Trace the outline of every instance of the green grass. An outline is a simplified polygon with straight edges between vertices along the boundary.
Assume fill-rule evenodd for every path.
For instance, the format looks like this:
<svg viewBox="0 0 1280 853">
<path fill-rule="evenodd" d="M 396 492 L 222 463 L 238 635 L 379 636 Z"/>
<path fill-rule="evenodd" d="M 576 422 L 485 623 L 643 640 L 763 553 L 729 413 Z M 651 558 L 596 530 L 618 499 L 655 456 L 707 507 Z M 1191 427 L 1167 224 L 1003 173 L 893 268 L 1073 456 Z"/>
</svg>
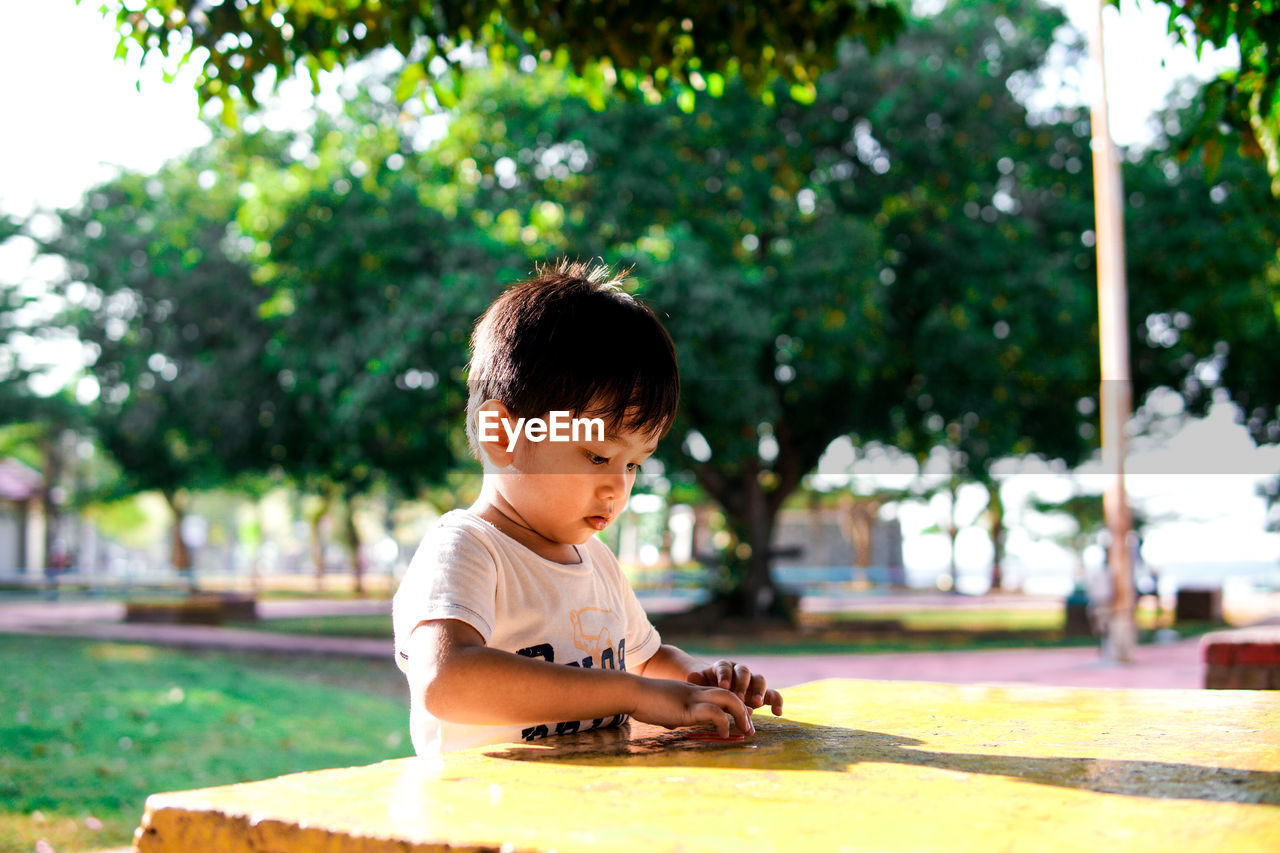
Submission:
<svg viewBox="0 0 1280 853">
<path fill-rule="evenodd" d="M 63 853 L 129 845 L 147 794 L 266 778 L 295 771 L 362 764 L 410 754 L 404 681 L 389 659 L 385 665 L 363 661 L 180 652 L 144 646 L 67 639 L 0 636 L 0 851 L 31 851 L 41 838 Z"/>
<path fill-rule="evenodd" d="M 1062 630 L 1065 620 L 1063 608 L 1045 609 L 994 609 L 980 608 L 968 609 L 957 607 L 913 610 L 857 611 L 835 615 L 833 621 L 856 626 L 860 622 L 897 621 L 908 631 L 1047 631 Z"/>
<path fill-rule="evenodd" d="M 388 614 L 353 614 L 310 617 L 267 619 L 254 622 L 234 623 L 228 627 L 233 627 L 282 633 L 381 639 L 389 641 L 393 637 L 392 617 Z"/>
</svg>

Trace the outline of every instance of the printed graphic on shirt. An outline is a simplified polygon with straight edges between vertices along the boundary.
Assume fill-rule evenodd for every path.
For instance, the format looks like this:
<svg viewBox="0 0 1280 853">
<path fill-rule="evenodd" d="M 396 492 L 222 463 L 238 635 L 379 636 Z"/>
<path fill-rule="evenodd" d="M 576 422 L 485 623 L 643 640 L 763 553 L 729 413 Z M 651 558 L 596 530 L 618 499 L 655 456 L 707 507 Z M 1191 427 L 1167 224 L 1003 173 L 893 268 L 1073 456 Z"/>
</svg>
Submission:
<svg viewBox="0 0 1280 853">
<path fill-rule="evenodd" d="M 587 654 L 578 660 L 567 661 L 564 665 L 588 668 L 595 667 L 625 671 L 625 638 L 620 638 L 614 647 L 609 627 L 611 611 L 595 607 L 585 607 L 569 613 L 574 647 Z M 620 726 L 628 720 L 628 715 L 621 714 L 608 718 L 601 718 L 590 721 L 566 721 L 554 724 L 554 734 L 558 735 Z M 550 663 L 555 663 L 555 648 L 549 643 L 540 643 L 520 649 L 517 653 L 523 656 L 541 659 Z M 547 737 L 553 733 L 553 724 L 543 724 L 522 729 L 522 737 L 526 742 Z"/>
<path fill-rule="evenodd" d="M 587 607 L 569 612 L 575 647 L 585 652 L 603 668 L 613 668 L 614 651 L 608 626 L 608 618 L 612 615 L 611 611 L 595 607 Z"/>
</svg>

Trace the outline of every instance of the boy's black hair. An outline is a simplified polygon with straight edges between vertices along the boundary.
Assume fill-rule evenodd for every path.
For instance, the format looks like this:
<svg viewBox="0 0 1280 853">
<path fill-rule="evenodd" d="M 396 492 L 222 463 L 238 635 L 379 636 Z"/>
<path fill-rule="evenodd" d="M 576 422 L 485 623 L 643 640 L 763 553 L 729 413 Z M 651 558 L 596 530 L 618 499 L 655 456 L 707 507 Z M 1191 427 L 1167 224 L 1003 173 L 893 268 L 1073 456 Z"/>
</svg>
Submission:
<svg viewBox="0 0 1280 853">
<path fill-rule="evenodd" d="M 549 267 L 536 268 L 534 276 L 505 290 L 477 321 L 471 340 L 467 434 L 472 452 L 480 459 L 476 421 L 478 408 L 490 399 L 503 402 L 515 417 L 540 417 L 554 410 L 568 411 L 575 417 L 602 417 L 608 435 L 625 428 L 661 439 L 675 421 L 679 396 L 679 379 L 674 344 L 653 310 L 621 287 L 627 276 L 603 264 L 590 265 L 565 259 Z"/>
</svg>

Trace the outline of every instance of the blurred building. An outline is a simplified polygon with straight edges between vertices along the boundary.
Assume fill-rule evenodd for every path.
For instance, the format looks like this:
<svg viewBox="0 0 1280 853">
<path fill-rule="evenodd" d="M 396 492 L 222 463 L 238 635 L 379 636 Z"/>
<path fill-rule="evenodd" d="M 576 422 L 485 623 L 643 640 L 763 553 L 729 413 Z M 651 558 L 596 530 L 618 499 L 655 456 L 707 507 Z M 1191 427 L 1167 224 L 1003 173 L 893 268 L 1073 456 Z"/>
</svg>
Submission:
<svg viewBox="0 0 1280 853">
<path fill-rule="evenodd" d="M 777 554 L 772 564 L 779 581 L 797 583 L 862 580 L 904 586 L 903 539 L 899 521 L 881 519 L 873 513 L 859 513 L 854 507 L 838 506 L 806 509 L 784 509 L 779 515 L 774 534 L 774 547 Z"/>
<path fill-rule="evenodd" d="M 0 573 L 11 574 L 29 570 L 42 563 L 41 544 L 42 515 L 40 511 L 40 499 L 44 480 L 37 471 L 12 458 L 0 459 Z"/>
</svg>

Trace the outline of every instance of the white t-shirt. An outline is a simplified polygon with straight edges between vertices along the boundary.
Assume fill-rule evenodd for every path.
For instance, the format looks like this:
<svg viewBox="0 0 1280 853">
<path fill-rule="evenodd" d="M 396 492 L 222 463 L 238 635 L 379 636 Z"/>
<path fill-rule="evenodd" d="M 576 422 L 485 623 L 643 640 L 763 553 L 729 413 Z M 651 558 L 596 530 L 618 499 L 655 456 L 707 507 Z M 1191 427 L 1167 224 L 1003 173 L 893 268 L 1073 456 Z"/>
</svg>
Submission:
<svg viewBox="0 0 1280 853">
<path fill-rule="evenodd" d="M 583 562 L 569 566 L 545 559 L 468 510 L 453 510 L 439 519 L 420 544 L 393 599 L 393 614 L 397 666 L 408 673 L 408 635 L 424 620 L 457 619 L 476 629 L 489 647 L 566 665 L 626 670 L 650 659 L 662 642 L 636 598 L 612 552 L 594 536 L 578 549 Z M 436 719 L 417 700 L 411 700 L 410 726 L 413 744 L 418 755 L 431 755 L 484 744 L 512 742 L 623 724 L 627 716 L 580 721 L 554 721 L 528 727 L 457 724 Z"/>
</svg>

